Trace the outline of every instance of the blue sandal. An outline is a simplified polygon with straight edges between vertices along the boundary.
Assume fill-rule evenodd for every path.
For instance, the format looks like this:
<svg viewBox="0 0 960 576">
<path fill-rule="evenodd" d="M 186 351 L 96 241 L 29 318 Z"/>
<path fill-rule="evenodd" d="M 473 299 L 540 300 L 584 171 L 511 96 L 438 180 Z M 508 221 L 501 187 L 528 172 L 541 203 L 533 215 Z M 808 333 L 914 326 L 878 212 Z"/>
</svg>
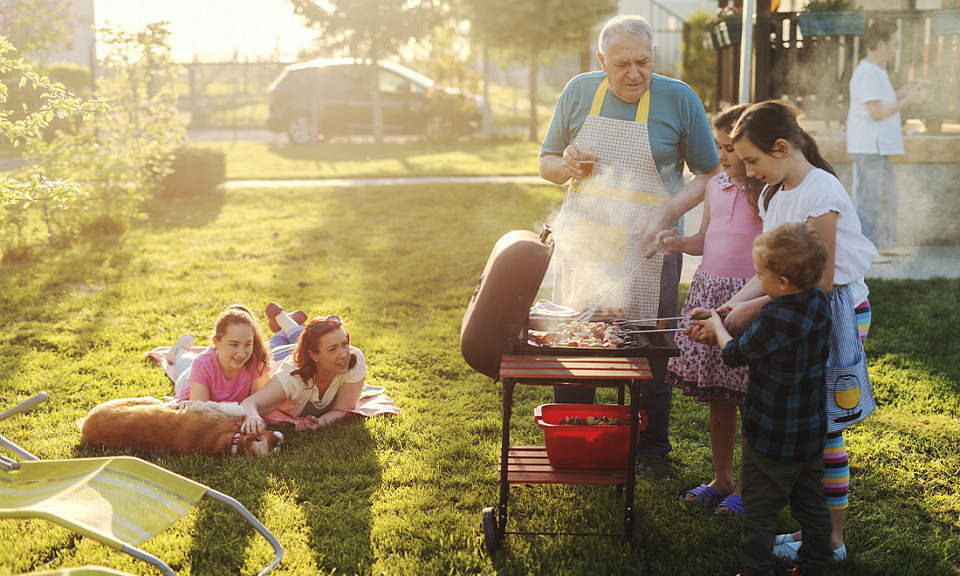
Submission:
<svg viewBox="0 0 960 576">
<path fill-rule="evenodd" d="M 741 517 L 743 513 L 743 506 L 742 499 L 739 495 L 730 494 L 722 499 L 717 506 L 714 515 L 726 517 L 737 518 Z M 718 512 L 723 508 L 731 511 L 732 514 Z"/>
<path fill-rule="evenodd" d="M 678 498 L 681 503 L 692 505 L 703 504 L 713 506 L 722 501 L 723 497 L 708 485 L 702 484 L 699 486 L 681 493 Z M 692 502 L 688 502 L 685 497 L 689 494 L 696 496 L 696 501 Z"/>
</svg>

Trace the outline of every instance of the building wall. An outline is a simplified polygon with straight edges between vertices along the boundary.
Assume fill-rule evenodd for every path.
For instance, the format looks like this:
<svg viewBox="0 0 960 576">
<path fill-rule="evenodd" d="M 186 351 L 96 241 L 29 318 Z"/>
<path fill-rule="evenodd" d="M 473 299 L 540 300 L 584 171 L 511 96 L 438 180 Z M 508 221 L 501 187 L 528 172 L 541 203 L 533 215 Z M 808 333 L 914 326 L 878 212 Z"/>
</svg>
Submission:
<svg viewBox="0 0 960 576">
<path fill-rule="evenodd" d="M 96 45 L 94 7 L 94 0 L 70 0 L 73 6 L 74 18 L 74 31 L 72 39 L 73 50 L 52 54 L 47 63 L 58 63 L 63 62 L 81 65 L 94 69 L 96 61 Z"/>
</svg>

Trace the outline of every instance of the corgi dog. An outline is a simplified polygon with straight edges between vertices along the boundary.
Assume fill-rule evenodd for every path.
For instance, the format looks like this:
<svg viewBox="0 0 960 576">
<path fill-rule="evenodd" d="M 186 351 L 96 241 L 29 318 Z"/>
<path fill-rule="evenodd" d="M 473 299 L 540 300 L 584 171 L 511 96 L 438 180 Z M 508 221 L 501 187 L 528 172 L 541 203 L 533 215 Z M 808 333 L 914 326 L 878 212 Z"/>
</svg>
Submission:
<svg viewBox="0 0 960 576">
<path fill-rule="evenodd" d="M 92 409 L 80 424 L 82 441 L 110 448 L 133 448 L 148 451 L 162 451 L 174 454 L 199 453 L 236 456 L 245 453 L 255 458 L 262 457 L 277 449 L 285 439 L 280 432 L 267 431 L 260 437 L 245 436 L 240 433 L 240 426 L 245 414 L 239 403 L 197 402 L 184 401 L 177 404 L 167 404 L 156 397 L 115 399 L 105 402 Z"/>
</svg>

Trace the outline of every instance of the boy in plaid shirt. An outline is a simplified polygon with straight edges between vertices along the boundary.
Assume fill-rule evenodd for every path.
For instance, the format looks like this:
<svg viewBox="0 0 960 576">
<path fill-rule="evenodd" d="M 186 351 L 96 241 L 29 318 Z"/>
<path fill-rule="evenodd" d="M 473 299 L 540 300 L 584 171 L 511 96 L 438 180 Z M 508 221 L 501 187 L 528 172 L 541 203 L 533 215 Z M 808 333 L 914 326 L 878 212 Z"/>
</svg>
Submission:
<svg viewBox="0 0 960 576">
<path fill-rule="evenodd" d="M 718 341 L 724 362 L 732 366 L 749 365 L 749 378 L 743 410 L 743 512 L 741 556 L 745 576 L 768 576 L 774 572 L 776 561 L 771 551 L 774 544 L 776 515 L 789 501 L 793 517 L 800 523 L 804 538 L 797 556 L 804 576 L 825 575 L 833 557 L 830 544 L 831 522 L 821 482 L 824 473 L 823 452 L 827 427 L 825 374 L 831 323 L 830 306 L 826 294 L 817 286 L 827 262 L 827 248 L 817 233 L 800 222 L 778 225 L 754 239 L 753 257 L 758 279 L 770 300 L 748 328 L 734 338 L 729 334 L 716 311 L 694 310 L 693 317 L 709 314 L 711 318 L 697 321 L 700 341 Z M 795 568 L 793 574 L 801 574 L 801 568 Z"/>
</svg>

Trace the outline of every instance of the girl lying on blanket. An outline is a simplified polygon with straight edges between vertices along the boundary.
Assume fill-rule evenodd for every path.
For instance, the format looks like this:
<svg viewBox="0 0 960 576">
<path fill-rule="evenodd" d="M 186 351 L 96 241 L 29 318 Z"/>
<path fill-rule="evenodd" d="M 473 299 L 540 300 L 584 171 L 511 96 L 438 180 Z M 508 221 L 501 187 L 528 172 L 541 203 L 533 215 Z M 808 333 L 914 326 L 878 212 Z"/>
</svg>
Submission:
<svg viewBox="0 0 960 576">
<path fill-rule="evenodd" d="M 317 429 L 326 426 L 356 409 L 364 389 L 366 366 L 361 351 L 350 345 L 350 336 L 339 316 L 321 316 L 312 319 L 300 327 L 272 303 L 267 310 L 271 321 L 276 320 L 282 332 L 299 333 L 291 355 L 280 361 L 273 375 L 263 387 L 241 402 L 246 414 L 241 430 L 244 434 L 259 435 L 265 430 L 264 416 L 271 421 L 296 420 L 296 430 Z"/>
<path fill-rule="evenodd" d="M 230 402 L 240 402 L 267 383 L 271 365 L 270 354 L 261 331 L 252 312 L 245 306 L 237 304 L 229 307 L 218 317 L 212 339 L 213 345 L 198 354 L 192 349 L 194 338 L 188 334 L 182 335 L 167 354 L 167 361 L 174 365 L 177 375 L 175 390 L 175 400 Z"/>
</svg>

